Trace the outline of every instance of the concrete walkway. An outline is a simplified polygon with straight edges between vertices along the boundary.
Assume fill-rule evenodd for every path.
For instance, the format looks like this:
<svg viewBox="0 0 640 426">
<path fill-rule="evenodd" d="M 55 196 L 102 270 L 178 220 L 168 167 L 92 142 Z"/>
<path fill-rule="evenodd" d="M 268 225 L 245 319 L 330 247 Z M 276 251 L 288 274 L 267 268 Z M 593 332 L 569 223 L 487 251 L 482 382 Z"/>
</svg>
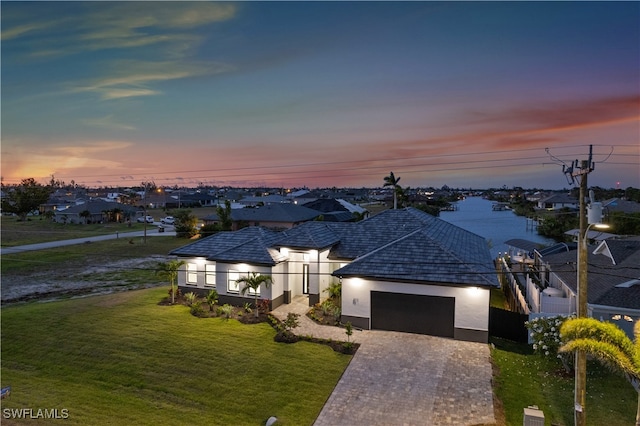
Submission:
<svg viewBox="0 0 640 426">
<path fill-rule="evenodd" d="M 122 238 L 144 237 L 146 231 L 133 231 L 131 232 L 119 232 L 95 236 L 90 236 L 81 238 L 62 240 L 18 246 L 0 248 L 0 255 L 21 253 L 23 252 L 48 249 L 58 247 L 83 244 L 93 242 Z M 159 236 L 175 236 L 176 234 L 172 227 L 160 233 L 157 226 L 153 227 L 150 227 L 146 232 L 146 237 Z"/>
<path fill-rule="evenodd" d="M 423 335 L 375 330 L 354 331 L 351 339 L 361 345 L 315 421 L 314 426 L 367 425 L 462 425 L 495 424 L 491 382 L 492 370 L 488 345 Z M 306 298 L 296 298 L 291 304 L 279 306 L 272 314 L 283 320 L 289 311 L 301 314 L 299 327 L 294 330 L 297 334 L 337 340 L 347 340 L 343 328 L 318 325 L 303 314 L 309 309 Z"/>
</svg>

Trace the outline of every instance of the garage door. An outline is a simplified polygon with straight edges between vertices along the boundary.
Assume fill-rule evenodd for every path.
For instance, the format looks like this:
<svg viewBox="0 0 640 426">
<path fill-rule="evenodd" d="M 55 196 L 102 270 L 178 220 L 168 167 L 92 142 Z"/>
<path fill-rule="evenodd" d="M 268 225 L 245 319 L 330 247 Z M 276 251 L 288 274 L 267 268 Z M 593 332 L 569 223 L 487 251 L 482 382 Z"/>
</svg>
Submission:
<svg viewBox="0 0 640 426">
<path fill-rule="evenodd" d="M 371 291 L 371 328 L 376 329 L 406 332 L 446 337 L 454 337 L 455 298 L 434 296 L 403 294 Z"/>
</svg>

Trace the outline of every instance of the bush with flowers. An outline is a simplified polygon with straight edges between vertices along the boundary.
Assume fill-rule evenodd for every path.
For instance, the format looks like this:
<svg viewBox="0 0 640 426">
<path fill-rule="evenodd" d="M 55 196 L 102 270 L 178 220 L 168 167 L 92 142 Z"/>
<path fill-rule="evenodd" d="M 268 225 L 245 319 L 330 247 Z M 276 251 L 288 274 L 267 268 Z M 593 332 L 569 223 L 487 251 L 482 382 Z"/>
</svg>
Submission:
<svg viewBox="0 0 640 426">
<path fill-rule="evenodd" d="M 559 353 L 558 350 L 563 344 L 560 335 L 560 328 L 564 321 L 574 316 L 567 316 L 560 315 L 551 317 L 538 317 L 526 322 L 525 324 L 530 334 L 530 340 L 532 344 L 534 352 L 544 357 L 551 358 L 556 358 L 560 360 L 567 371 L 571 370 L 573 363 L 573 353 Z"/>
</svg>

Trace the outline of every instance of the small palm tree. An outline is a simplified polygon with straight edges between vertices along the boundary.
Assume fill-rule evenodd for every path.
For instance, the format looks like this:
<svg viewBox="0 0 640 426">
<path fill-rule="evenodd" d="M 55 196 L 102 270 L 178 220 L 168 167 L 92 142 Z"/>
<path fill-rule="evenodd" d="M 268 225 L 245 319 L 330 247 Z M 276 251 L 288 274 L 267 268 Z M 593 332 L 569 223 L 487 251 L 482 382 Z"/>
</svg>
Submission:
<svg viewBox="0 0 640 426">
<path fill-rule="evenodd" d="M 623 331 L 613 323 L 599 321 L 592 318 L 576 318 L 564 321 L 560 331 L 562 340 L 567 342 L 558 351 L 565 352 L 580 350 L 592 355 L 604 364 L 620 371 L 633 381 L 640 381 L 640 321 L 636 322 L 634 328 L 635 343 Z M 640 426 L 640 382 L 635 389 L 638 391 L 638 402 L 636 418 L 636 426 Z"/>
<path fill-rule="evenodd" d="M 394 209 L 397 209 L 397 204 L 398 192 L 401 188 L 398 183 L 401 178 L 399 176 L 397 179 L 392 171 L 389 176 L 384 177 L 384 187 L 388 187 L 389 186 L 393 187 L 394 193 L 393 191 L 394 199 Z"/>
<path fill-rule="evenodd" d="M 172 299 L 171 303 L 174 304 L 176 291 L 175 287 L 180 266 L 184 265 L 187 262 L 180 260 L 173 260 L 166 262 L 162 262 L 158 264 L 159 268 L 157 274 L 170 280 L 171 292 Z"/>
<path fill-rule="evenodd" d="M 273 282 L 271 275 L 262 275 L 255 272 L 251 272 L 249 276 L 245 276 L 240 278 L 235 282 L 244 284 L 241 290 L 241 294 L 244 295 L 250 289 L 252 290 L 254 295 L 256 308 L 255 313 L 255 317 L 259 316 L 257 299 L 258 297 L 258 292 L 262 284 L 264 284 L 265 288 L 269 288 Z"/>
<path fill-rule="evenodd" d="M 209 305 L 211 311 L 213 311 L 213 309 L 214 305 L 218 303 L 218 297 L 219 297 L 217 292 L 215 289 L 211 289 L 208 293 L 206 297 L 207 304 Z"/>
</svg>

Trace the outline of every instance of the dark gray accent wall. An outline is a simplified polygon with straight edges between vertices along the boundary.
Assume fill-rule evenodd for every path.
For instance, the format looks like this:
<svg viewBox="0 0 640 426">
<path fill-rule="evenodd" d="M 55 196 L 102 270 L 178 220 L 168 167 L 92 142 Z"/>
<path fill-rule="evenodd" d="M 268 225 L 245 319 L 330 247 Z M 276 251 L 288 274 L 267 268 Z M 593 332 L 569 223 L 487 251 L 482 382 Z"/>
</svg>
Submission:
<svg viewBox="0 0 640 426">
<path fill-rule="evenodd" d="M 467 329 L 459 328 L 454 328 L 454 339 L 457 340 L 484 343 L 488 343 L 489 334 L 488 331 Z"/>
<path fill-rule="evenodd" d="M 341 317 L 341 323 L 345 324 L 348 322 L 350 322 L 354 328 L 362 329 L 364 330 L 368 330 L 370 329 L 369 318 L 343 315 Z"/>
<path fill-rule="evenodd" d="M 320 302 L 320 295 L 318 294 L 309 294 L 309 306 L 313 306 L 318 303 Z"/>
</svg>

